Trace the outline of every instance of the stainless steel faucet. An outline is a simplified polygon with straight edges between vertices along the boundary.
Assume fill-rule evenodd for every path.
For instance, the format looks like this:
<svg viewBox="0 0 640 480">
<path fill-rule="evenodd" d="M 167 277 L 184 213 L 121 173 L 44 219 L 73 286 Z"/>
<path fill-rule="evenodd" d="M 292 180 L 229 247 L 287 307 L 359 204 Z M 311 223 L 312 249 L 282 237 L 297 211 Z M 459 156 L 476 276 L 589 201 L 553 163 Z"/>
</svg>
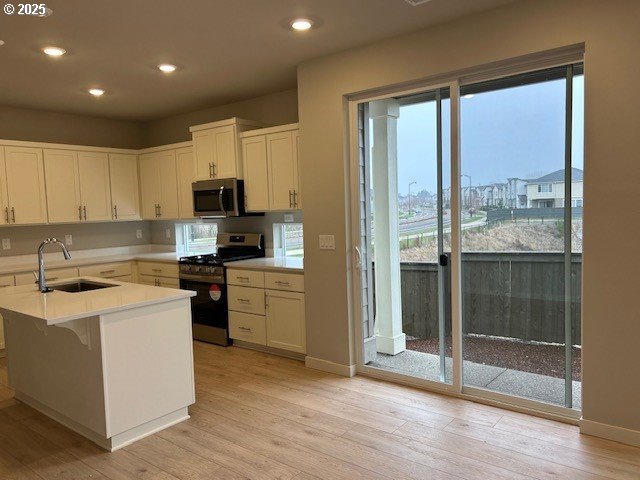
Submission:
<svg viewBox="0 0 640 480">
<path fill-rule="evenodd" d="M 45 270 L 44 265 L 44 247 L 49 244 L 56 244 L 60 246 L 63 252 L 65 260 L 69 260 L 71 256 L 64 244 L 58 240 L 54 238 L 46 238 L 40 245 L 38 249 L 38 253 L 39 275 L 38 280 L 40 292 L 44 293 L 52 291 L 47 287 L 46 282 Z"/>
</svg>

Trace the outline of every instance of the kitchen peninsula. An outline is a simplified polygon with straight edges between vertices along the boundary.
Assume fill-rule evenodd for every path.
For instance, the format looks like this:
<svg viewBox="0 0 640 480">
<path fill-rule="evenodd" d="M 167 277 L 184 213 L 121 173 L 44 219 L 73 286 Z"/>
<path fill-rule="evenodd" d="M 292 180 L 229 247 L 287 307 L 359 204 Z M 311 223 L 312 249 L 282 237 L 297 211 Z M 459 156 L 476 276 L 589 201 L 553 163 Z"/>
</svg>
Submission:
<svg viewBox="0 0 640 480">
<path fill-rule="evenodd" d="M 190 291 L 142 285 L 90 277 L 50 283 L 51 292 L 41 293 L 36 285 L 9 287 L 0 291 L 0 315 L 4 318 L 9 380 L 18 399 L 86 437 L 107 450 L 114 451 L 145 436 L 189 418 L 187 407 L 195 402 L 190 299 L 195 293 Z"/>
</svg>

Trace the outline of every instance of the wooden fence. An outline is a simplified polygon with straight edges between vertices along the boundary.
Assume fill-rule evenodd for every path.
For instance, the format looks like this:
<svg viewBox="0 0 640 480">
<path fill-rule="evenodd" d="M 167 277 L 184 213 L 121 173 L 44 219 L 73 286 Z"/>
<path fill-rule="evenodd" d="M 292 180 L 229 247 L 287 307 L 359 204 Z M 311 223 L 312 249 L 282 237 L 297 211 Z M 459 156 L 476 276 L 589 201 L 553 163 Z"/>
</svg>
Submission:
<svg viewBox="0 0 640 480">
<path fill-rule="evenodd" d="M 463 332 L 467 333 L 505 337 L 533 341 L 564 343 L 564 255 L 560 253 L 466 253 L 462 255 L 463 321 Z M 438 336 L 438 306 L 437 283 L 438 268 L 436 263 L 402 262 L 401 267 L 401 277 L 404 333 L 419 338 L 433 338 Z M 581 276 L 582 254 L 572 254 L 572 344 L 581 344 Z M 451 331 L 450 301 L 445 306 L 445 329 L 448 335 Z M 448 269 L 445 269 L 445 300 L 450 298 Z"/>
</svg>

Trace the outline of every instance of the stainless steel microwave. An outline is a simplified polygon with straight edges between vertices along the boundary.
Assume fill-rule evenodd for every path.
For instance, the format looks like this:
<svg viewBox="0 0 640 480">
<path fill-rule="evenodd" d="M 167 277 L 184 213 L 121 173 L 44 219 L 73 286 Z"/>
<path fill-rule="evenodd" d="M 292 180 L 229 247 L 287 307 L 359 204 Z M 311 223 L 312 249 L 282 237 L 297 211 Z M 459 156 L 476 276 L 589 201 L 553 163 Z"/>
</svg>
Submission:
<svg viewBox="0 0 640 480">
<path fill-rule="evenodd" d="M 244 215 L 244 187 L 243 180 L 232 178 L 230 179 L 219 179 L 199 181 L 192 183 L 194 214 L 195 217 L 214 218 L 235 217 Z"/>
</svg>

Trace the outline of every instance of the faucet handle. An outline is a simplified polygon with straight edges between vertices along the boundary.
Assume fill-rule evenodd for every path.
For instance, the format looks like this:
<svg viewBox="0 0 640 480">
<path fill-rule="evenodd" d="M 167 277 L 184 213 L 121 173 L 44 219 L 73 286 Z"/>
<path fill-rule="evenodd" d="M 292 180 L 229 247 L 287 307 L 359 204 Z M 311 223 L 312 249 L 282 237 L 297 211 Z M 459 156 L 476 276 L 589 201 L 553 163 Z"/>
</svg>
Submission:
<svg viewBox="0 0 640 480">
<path fill-rule="evenodd" d="M 37 271 L 32 271 L 32 273 L 35 279 L 35 282 L 33 283 L 39 284 L 39 278 L 37 273 L 35 272 Z"/>
</svg>

